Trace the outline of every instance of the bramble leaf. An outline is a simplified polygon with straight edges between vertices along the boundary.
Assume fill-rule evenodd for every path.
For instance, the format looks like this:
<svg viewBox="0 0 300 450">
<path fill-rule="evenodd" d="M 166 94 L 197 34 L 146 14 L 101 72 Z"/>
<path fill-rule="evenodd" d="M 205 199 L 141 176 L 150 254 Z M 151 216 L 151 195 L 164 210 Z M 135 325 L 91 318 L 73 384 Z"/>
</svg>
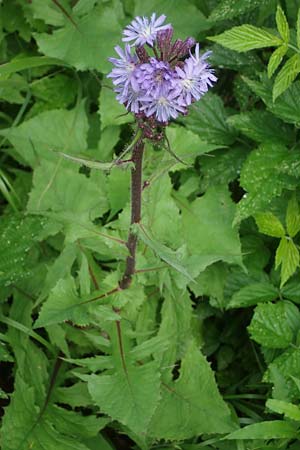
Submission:
<svg viewBox="0 0 300 450">
<path fill-rule="evenodd" d="M 299 265 L 300 258 L 298 249 L 291 238 L 283 237 L 281 240 L 276 252 L 275 263 L 275 267 L 278 268 L 281 264 L 281 288 L 285 283 L 294 273 Z"/>
<path fill-rule="evenodd" d="M 270 212 L 266 212 L 264 213 L 262 212 L 255 215 L 255 220 L 257 225 L 260 232 L 270 236 L 280 238 L 284 236 L 285 234 L 285 230 L 279 219 L 272 213 Z"/>
<path fill-rule="evenodd" d="M 226 31 L 219 35 L 213 37 L 209 37 L 210 40 L 222 45 L 233 50 L 240 52 L 244 52 L 255 49 L 267 47 L 278 46 L 282 44 L 282 40 L 275 35 L 261 28 L 256 27 L 252 25 L 247 24 L 238 26 Z"/>
</svg>

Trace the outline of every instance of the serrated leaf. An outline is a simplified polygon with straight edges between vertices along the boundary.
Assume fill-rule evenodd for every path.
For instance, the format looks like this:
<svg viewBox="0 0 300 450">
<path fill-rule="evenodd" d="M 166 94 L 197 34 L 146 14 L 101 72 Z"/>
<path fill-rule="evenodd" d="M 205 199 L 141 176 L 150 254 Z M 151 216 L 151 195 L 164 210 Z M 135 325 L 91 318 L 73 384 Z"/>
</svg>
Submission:
<svg viewBox="0 0 300 450">
<path fill-rule="evenodd" d="M 98 419 L 94 416 L 84 417 L 71 411 L 53 405 L 49 405 L 40 418 L 41 407 L 36 404 L 36 395 L 34 387 L 27 384 L 18 373 L 16 380 L 15 389 L 10 404 L 6 409 L 3 421 L 1 441 L 2 440 L 2 450 L 26 450 L 31 447 L 40 450 L 48 449 L 51 450 L 90 450 L 82 441 L 86 438 L 97 435 L 98 431 L 101 427 Z"/>
<path fill-rule="evenodd" d="M 268 348 L 285 348 L 292 342 L 293 336 L 293 331 L 290 325 L 288 316 L 290 305 L 288 302 L 281 301 L 275 304 L 272 303 L 260 304 L 255 308 L 255 312 L 248 329 L 251 335 L 252 339 Z"/>
<path fill-rule="evenodd" d="M 10 214 L 1 218 L 0 231 L 0 245 L 1 249 L 0 260 L 0 284 L 2 287 L 14 284 L 31 276 L 32 274 L 31 268 L 35 261 L 35 257 L 31 259 L 30 251 L 34 249 L 38 240 L 39 235 L 47 221 L 39 216 L 26 216 Z"/>
<path fill-rule="evenodd" d="M 280 64 L 288 50 L 288 46 L 284 44 L 277 48 L 272 54 L 269 60 L 267 69 L 268 73 L 268 76 L 270 79 Z"/>
<path fill-rule="evenodd" d="M 297 195 L 293 195 L 291 199 L 289 200 L 287 209 L 286 218 L 286 223 L 287 229 L 289 236 L 293 238 L 300 230 L 300 214 L 298 202 L 296 196 Z"/>
<path fill-rule="evenodd" d="M 300 93 L 300 82 L 296 81 L 276 100 L 276 103 L 273 102 L 272 91 L 272 83 L 267 78 L 262 78 L 261 82 L 254 81 L 247 78 L 243 77 L 244 80 L 253 91 L 263 100 L 267 107 L 270 112 L 284 121 L 288 123 L 296 124 L 297 127 L 300 122 L 300 112 L 299 107 L 298 100 Z"/>
<path fill-rule="evenodd" d="M 237 16 L 239 16 L 258 7 L 267 2 L 267 1 L 256 0 L 252 1 L 246 0 L 224 0 L 218 4 L 212 11 L 209 17 L 209 20 L 214 22 L 222 20 L 226 20 L 231 19 Z"/>
<path fill-rule="evenodd" d="M 296 270 L 299 265 L 299 252 L 296 246 L 291 238 L 283 237 L 281 240 L 279 245 L 276 251 L 275 264 L 276 269 L 281 265 L 281 288 L 285 283 L 293 274 Z"/>
<path fill-rule="evenodd" d="M 183 227 L 183 231 L 186 244 L 189 251 L 192 255 L 210 256 L 213 262 L 220 260 L 241 265 L 242 263 L 240 242 L 237 229 L 231 225 L 235 212 L 235 206 L 231 199 L 227 188 L 222 186 L 216 186 L 208 189 L 202 197 L 198 198 L 186 207 L 182 209 Z"/>
<path fill-rule="evenodd" d="M 264 375 L 263 381 L 268 382 L 272 382 L 272 377 L 271 372 L 273 369 L 277 370 L 279 375 L 283 378 L 285 382 L 285 386 L 288 393 L 288 400 L 292 400 L 294 398 L 299 398 L 299 393 L 298 389 L 293 380 L 293 377 L 299 377 L 300 365 L 300 353 L 299 348 L 288 348 L 279 356 L 272 361 Z"/>
<path fill-rule="evenodd" d="M 258 283 L 254 283 L 244 287 L 235 293 L 234 294 L 231 299 L 226 308 L 235 308 L 248 307 L 254 305 L 258 303 L 268 302 L 274 300 L 278 297 L 278 292 L 276 288 L 272 284 L 264 282 L 260 282 Z"/>
<path fill-rule="evenodd" d="M 272 114 L 264 110 L 255 109 L 254 111 L 250 111 L 243 113 L 230 116 L 227 120 L 229 124 L 250 138 L 261 143 L 271 142 L 276 143 L 291 144 L 293 138 L 291 126 L 284 124 L 283 121 L 277 118 Z"/>
<path fill-rule="evenodd" d="M 212 372 L 205 358 L 199 351 L 195 342 L 191 341 L 182 359 L 179 378 L 174 381 L 168 381 L 162 385 L 162 399 L 153 417 L 148 430 L 149 435 L 157 439 L 179 440 L 186 439 L 206 433 L 225 433 L 235 428 L 235 424 L 231 418 L 229 408 L 223 400 L 218 391 L 216 383 Z"/>
<path fill-rule="evenodd" d="M 235 130 L 232 129 L 226 121 L 228 114 L 224 106 L 221 98 L 215 94 L 208 93 L 200 100 L 202 101 L 193 105 L 189 112 L 189 115 L 182 120 L 185 126 L 195 133 L 199 135 L 202 140 L 212 144 L 229 145 L 234 142 L 236 135 Z"/>
<path fill-rule="evenodd" d="M 33 56 L 35 57 L 19 58 L 8 63 L 2 64 L 0 67 L 0 76 L 6 75 L 17 72 L 27 69 L 44 66 L 59 65 L 65 65 L 63 61 L 57 58 L 51 58 L 44 56 Z"/>
<path fill-rule="evenodd" d="M 273 101 L 275 101 L 282 93 L 286 91 L 295 79 L 300 72 L 300 57 L 297 53 L 289 59 L 282 68 L 276 77 L 273 88 Z"/>
<path fill-rule="evenodd" d="M 107 58 L 114 54 L 113 47 L 118 40 L 121 34 L 121 29 L 116 16 L 115 9 L 109 7 L 97 6 L 88 14 L 81 17 L 74 17 L 75 24 L 70 21 L 66 22 L 65 26 L 54 31 L 50 34 L 42 33 L 44 34 L 33 33 L 41 52 L 48 56 L 60 59 L 75 67 L 79 70 L 96 69 L 102 72 L 106 72 L 112 67 Z"/>
<path fill-rule="evenodd" d="M 280 195 L 283 189 L 294 189 L 298 180 L 281 172 L 281 167 L 284 162 L 289 156 L 287 149 L 283 145 L 272 143 L 266 143 L 251 152 L 243 166 L 241 173 L 240 182 L 246 193 L 240 201 L 238 205 L 235 221 L 239 221 L 251 215 L 254 215 L 267 209 L 272 199 Z"/>
<path fill-rule="evenodd" d="M 290 38 L 290 32 L 288 23 L 285 15 L 280 5 L 277 6 L 276 17 L 276 22 L 277 28 L 284 42 L 288 43 Z"/>
<path fill-rule="evenodd" d="M 263 213 L 263 212 L 255 215 L 255 220 L 259 230 L 261 233 L 274 237 L 280 238 L 284 236 L 285 234 L 285 230 L 279 219 L 272 213 L 271 212 L 267 212 Z"/>
<path fill-rule="evenodd" d="M 112 343 L 112 356 L 114 367 L 113 373 L 87 376 L 81 376 L 88 384 L 89 391 L 95 403 L 100 407 L 103 412 L 127 426 L 136 434 L 143 434 L 146 430 L 159 401 L 160 397 L 160 373 L 158 369 L 158 365 L 155 361 L 144 363 L 141 360 L 140 363 L 135 362 L 130 353 L 130 349 L 132 344 L 128 336 L 128 325 L 123 322 L 116 322 L 110 327 L 109 332 Z"/>
<path fill-rule="evenodd" d="M 148 246 L 153 250 L 155 254 L 172 267 L 176 270 L 181 273 L 191 281 L 193 281 L 193 278 L 185 266 L 180 262 L 179 255 L 177 256 L 175 251 L 162 244 L 156 240 L 149 234 L 148 230 L 146 231 L 142 226 L 137 226 L 136 231 L 140 239 Z"/>
<path fill-rule="evenodd" d="M 236 51 L 241 52 L 245 52 L 254 49 L 262 48 L 267 47 L 278 46 L 282 44 L 282 40 L 275 35 L 263 29 L 254 26 L 252 25 L 246 24 L 244 25 L 238 26 L 226 31 L 219 35 L 214 37 L 210 37 L 209 39 L 219 44 Z"/>
<path fill-rule="evenodd" d="M 296 438 L 297 434 L 296 428 L 291 424 L 285 421 L 274 420 L 272 421 L 268 421 L 252 424 L 245 427 L 239 430 L 235 431 L 226 437 L 226 439 L 232 440 L 236 440 L 243 439 L 241 440 L 263 439 L 267 440 L 272 439 L 281 439 L 285 438 L 290 439 Z"/>
<path fill-rule="evenodd" d="M 268 399 L 266 403 L 266 407 L 270 409 L 272 411 L 279 414 L 284 414 L 285 418 L 297 421 L 300 421 L 300 408 L 296 405 L 289 403 L 285 401 L 273 399 Z"/>
</svg>

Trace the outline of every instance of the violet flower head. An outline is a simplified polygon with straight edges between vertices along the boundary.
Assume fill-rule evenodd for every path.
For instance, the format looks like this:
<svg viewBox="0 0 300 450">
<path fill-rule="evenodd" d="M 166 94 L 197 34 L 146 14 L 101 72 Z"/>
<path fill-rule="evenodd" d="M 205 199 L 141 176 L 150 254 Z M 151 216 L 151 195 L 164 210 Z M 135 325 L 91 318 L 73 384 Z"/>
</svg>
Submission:
<svg viewBox="0 0 300 450">
<path fill-rule="evenodd" d="M 217 79 L 207 60 L 212 52 L 200 53 L 200 46 L 191 36 L 183 40 L 178 39 L 172 42 L 173 34 L 173 29 L 171 25 L 163 25 L 166 18 L 163 14 L 157 18 L 154 12 L 150 19 L 146 17 L 137 17 L 125 28 L 123 41 L 127 42 L 134 41 L 131 45 L 127 43 L 124 50 L 118 46 L 114 47 L 120 58 L 108 58 L 114 66 L 108 77 L 112 78 L 118 101 L 125 106 L 127 110 L 135 114 L 139 126 L 143 129 L 149 129 L 153 130 L 153 126 L 166 126 L 170 119 L 175 119 L 180 115 L 187 114 L 189 105 L 200 99 L 217 80 Z M 152 130 L 149 135 L 153 134 Z"/>
<path fill-rule="evenodd" d="M 158 32 L 166 29 L 170 27 L 170 25 L 162 25 L 166 18 L 166 16 L 162 15 L 156 18 L 156 13 L 152 13 L 150 20 L 146 17 L 137 17 L 124 29 L 123 34 L 125 36 L 122 40 L 125 42 L 135 41 L 132 45 L 140 46 L 141 45 L 148 44 L 152 46 L 156 38 Z"/>
</svg>

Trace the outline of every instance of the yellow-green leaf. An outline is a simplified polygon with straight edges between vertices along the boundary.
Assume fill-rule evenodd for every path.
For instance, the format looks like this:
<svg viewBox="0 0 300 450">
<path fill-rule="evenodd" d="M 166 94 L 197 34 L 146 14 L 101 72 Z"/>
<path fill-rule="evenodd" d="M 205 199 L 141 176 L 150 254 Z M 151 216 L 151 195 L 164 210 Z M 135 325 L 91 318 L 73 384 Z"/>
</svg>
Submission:
<svg viewBox="0 0 300 450">
<path fill-rule="evenodd" d="M 299 252 L 297 248 L 292 239 L 285 237 L 284 236 L 281 240 L 276 252 L 275 263 L 276 270 L 281 264 L 281 286 L 283 286 L 287 280 L 291 277 L 296 270 L 299 265 Z"/>
<path fill-rule="evenodd" d="M 283 40 L 288 43 L 290 38 L 290 35 L 289 26 L 285 15 L 284 12 L 280 6 L 281 5 L 278 5 L 276 13 L 276 22 L 278 30 Z"/>
<path fill-rule="evenodd" d="M 287 61 L 278 74 L 275 80 L 273 88 L 273 101 L 275 101 L 277 97 L 287 90 L 292 83 L 300 72 L 300 57 L 297 53 Z"/>
<path fill-rule="evenodd" d="M 238 26 L 226 31 L 219 35 L 213 37 L 209 37 L 209 40 L 216 42 L 223 46 L 239 52 L 245 52 L 254 49 L 267 47 L 278 46 L 283 43 L 281 39 L 267 31 L 249 24 Z"/>
<path fill-rule="evenodd" d="M 299 206 L 295 194 L 290 200 L 288 203 L 286 218 L 286 224 L 288 233 L 290 237 L 294 237 L 300 230 L 300 217 Z"/>
<path fill-rule="evenodd" d="M 283 45 L 279 47 L 274 51 L 269 60 L 267 69 L 268 73 L 268 76 L 270 79 L 280 64 L 282 60 L 288 49 L 287 45 L 283 43 Z"/>
<path fill-rule="evenodd" d="M 280 221 L 274 214 L 270 212 L 265 212 L 267 213 L 258 213 L 255 217 L 256 222 L 260 232 L 267 235 L 274 237 L 280 238 L 284 236 L 285 235 L 285 231 L 283 226 Z"/>
</svg>

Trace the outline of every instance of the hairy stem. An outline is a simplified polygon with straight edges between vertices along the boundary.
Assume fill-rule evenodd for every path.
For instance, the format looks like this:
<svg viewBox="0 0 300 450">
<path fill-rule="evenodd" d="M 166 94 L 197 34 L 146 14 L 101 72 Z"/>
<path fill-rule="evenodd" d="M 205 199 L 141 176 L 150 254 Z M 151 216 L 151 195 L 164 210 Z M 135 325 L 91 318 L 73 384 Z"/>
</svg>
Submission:
<svg viewBox="0 0 300 450">
<path fill-rule="evenodd" d="M 132 154 L 132 159 L 134 166 L 131 170 L 131 226 L 135 224 L 139 223 L 141 218 L 141 208 L 142 186 L 142 167 L 144 147 L 144 143 L 141 138 L 134 146 Z M 129 255 L 126 261 L 126 266 L 124 274 L 119 284 L 121 289 L 125 289 L 130 286 L 135 269 L 136 255 L 137 235 L 131 227 L 126 245 L 129 251 Z"/>
</svg>

